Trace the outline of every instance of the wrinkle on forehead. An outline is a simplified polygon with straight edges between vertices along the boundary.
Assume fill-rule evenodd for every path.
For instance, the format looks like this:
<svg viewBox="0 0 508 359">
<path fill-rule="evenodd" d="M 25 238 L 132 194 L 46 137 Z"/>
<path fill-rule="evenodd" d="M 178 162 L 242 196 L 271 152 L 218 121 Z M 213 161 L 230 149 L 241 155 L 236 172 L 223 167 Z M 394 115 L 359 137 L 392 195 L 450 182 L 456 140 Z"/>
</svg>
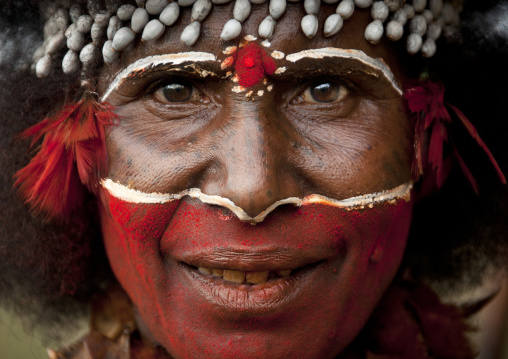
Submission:
<svg viewBox="0 0 508 359">
<path fill-rule="evenodd" d="M 191 51 L 193 52 L 174 53 L 144 57 L 130 64 L 116 75 L 114 79 L 108 87 L 100 101 L 102 102 L 106 101 L 110 94 L 117 89 L 124 79 L 128 78 L 132 74 L 141 71 L 147 70 L 156 66 L 169 64 L 174 65 L 179 65 L 183 63 L 213 62 L 218 60 L 217 59 L 216 55 L 205 52 L 199 52 Z"/>
<path fill-rule="evenodd" d="M 330 47 L 324 47 L 326 48 L 321 48 L 305 50 L 295 53 L 289 54 L 286 56 L 286 60 L 294 63 L 303 59 L 322 59 L 327 57 L 331 57 L 349 59 L 357 60 L 371 68 L 375 71 L 377 71 L 371 75 L 375 75 L 379 71 L 389 82 L 396 91 L 401 95 L 403 94 L 401 87 L 397 82 L 393 73 L 386 63 L 381 59 L 372 58 L 362 51 L 353 49 L 345 49 Z"/>
</svg>

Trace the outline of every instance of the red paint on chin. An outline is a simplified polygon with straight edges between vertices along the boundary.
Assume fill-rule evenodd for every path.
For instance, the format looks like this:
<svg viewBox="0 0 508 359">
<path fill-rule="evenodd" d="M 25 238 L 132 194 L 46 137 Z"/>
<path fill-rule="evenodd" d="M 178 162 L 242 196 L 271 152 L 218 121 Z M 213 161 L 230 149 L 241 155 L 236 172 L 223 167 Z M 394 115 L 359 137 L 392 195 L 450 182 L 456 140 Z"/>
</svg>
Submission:
<svg viewBox="0 0 508 359">
<path fill-rule="evenodd" d="M 395 204 L 381 204 L 372 209 L 349 211 L 325 205 L 310 205 L 302 207 L 280 206 L 256 227 L 240 221 L 225 208 L 203 204 L 199 200 L 187 198 L 165 204 L 132 204 L 116 199 L 103 189 L 101 213 L 106 250 L 116 276 L 137 307 L 145 324 L 158 342 L 177 358 L 278 358 L 282 357 L 319 358 L 332 357 L 345 348 L 360 331 L 378 300 L 390 282 L 400 264 L 409 228 L 412 204 L 402 200 Z M 194 265 L 251 270 L 287 269 L 321 261 L 321 265 L 309 270 L 309 280 L 305 281 L 295 277 L 291 293 L 272 302 L 255 305 L 244 298 L 237 286 L 215 283 L 208 293 L 200 281 L 193 279 L 190 268 L 180 265 L 181 261 Z"/>
</svg>

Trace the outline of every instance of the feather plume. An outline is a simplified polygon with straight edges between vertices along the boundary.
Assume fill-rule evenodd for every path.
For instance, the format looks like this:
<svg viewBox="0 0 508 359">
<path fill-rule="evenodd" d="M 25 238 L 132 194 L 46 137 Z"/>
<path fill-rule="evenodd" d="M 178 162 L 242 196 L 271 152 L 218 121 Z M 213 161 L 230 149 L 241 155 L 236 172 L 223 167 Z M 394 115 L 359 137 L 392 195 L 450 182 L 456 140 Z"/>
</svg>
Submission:
<svg viewBox="0 0 508 359">
<path fill-rule="evenodd" d="M 42 139 L 39 149 L 28 165 L 18 171 L 15 175 L 16 180 L 15 185 L 20 191 L 26 202 L 30 204 L 32 210 L 37 214 L 43 215 L 47 219 L 62 219 L 75 209 L 82 203 L 85 192 L 85 187 L 91 192 L 95 192 L 101 176 L 107 172 L 107 153 L 105 141 L 106 128 L 114 123 L 118 116 L 114 113 L 111 105 L 98 103 L 93 94 L 87 92 L 82 99 L 75 103 L 66 105 L 61 111 L 54 116 L 48 117 L 23 132 L 19 137 L 23 139 L 32 138 L 30 149 L 34 147 L 37 142 Z"/>
<path fill-rule="evenodd" d="M 422 175 L 425 167 L 430 166 L 436 174 L 437 187 L 439 188 L 445 183 L 445 173 L 443 157 L 443 144 L 449 142 L 447 127 L 453 119 L 447 109 L 449 107 L 479 145 L 486 153 L 497 172 L 502 183 L 506 184 L 506 179 L 489 149 L 479 136 L 475 128 L 462 112 L 454 106 L 444 102 L 445 89 L 443 84 L 427 81 L 411 82 L 405 92 L 406 97 L 410 111 L 416 116 L 415 127 L 415 151 L 412 168 L 415 179 Z M 475 192 L 478 193 L 478 186 L 473 176 L 453 143 L 451 143 L 454 154 L 460 166 Z M 425 154 L 424 152 L 427 136 L 431 136 Z"/>
</svg>

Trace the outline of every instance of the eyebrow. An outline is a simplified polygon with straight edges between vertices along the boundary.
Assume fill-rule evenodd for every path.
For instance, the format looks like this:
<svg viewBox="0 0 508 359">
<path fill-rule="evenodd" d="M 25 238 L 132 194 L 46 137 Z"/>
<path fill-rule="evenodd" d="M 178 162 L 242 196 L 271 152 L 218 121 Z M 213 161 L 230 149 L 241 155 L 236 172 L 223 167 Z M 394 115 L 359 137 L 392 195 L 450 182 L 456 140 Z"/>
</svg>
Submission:
<svg viewBox="0 0 508 359">
<path fill-rule="evenodd" d="M 103 102 L 107 99 L 112 92 L 116 90 L 125 79 L 138 72 L 150 69 L 156 66 L 165 65 L 179 65 L 188 62 L 196 63 L 201 62 L 218 62 L 217 58 L 214 54 L 203 52 L 184 52 L 180 53 L 175 53 L 151 56 L 139 59 L 129 65 L 123 70 L 118 73 L 108 87 L 100 101 Z"/>
<path fill-rule="evenodd" d="M 360 50 L 335 48 L 331 47 L 322 48 L 305 50 L 287 55 L 286 60 L 294 63 L 303 59 L 314 59 L 318 60 L 330 57 L 348 59 L 357 61 L 367 66 L 373 70 L 381 73 L 397 92 L 401 95 L 403 94 L 401 87 L 397 82 L 393 73 L 385 62 L 381 59 L 372 58 Z"/>
</svg>

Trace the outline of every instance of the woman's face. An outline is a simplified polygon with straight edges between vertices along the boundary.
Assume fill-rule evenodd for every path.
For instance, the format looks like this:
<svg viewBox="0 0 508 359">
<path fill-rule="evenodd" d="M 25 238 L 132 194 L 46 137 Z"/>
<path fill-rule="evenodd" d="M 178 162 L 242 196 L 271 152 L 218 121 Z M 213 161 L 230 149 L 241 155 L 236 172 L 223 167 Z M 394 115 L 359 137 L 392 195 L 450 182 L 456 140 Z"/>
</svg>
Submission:
<svg viewBox="0 0 508 359">
<path fill-rule="evenodd" d="M 179 42 L 180 33 L 190 21 L 189 11 L 156 42 L 138 42 L 134 48 L 123 51 L 120 63 L 105 67 L 100 82 L 100 94 L 117 108 L 121 123 L 113 127 L 108 136 L 109 174 L 100 193 L 104 243 L 114 273 L 134 303 L 140 330 L 176 358 L 333 358 L 356 337 L 398 269 L 408 233 L 412 205 L 403 186 L 410 182 L 411 132 L 399 83 L 403 80 L 397 60 L 385 42 L 373 47 L 363 39 L 370 14 L 358 10 L 335 37 L 323 38 L 321 25 L 335 7 L 322 6 L 319 32 L 311 41 L 300 31 L 300 20 L 304 14 L 301 4 L 290 4 L 269 44 L 245 35 L 257 36 L 257 27 L 266 14 L 266 6 L 255 6 L 238 41 L 222 42 L 219 36 L 233 9 L 230 5 L 216 6 L 202 25 L 200 40 L 191 48 Z M 308 199 L 301 206 L 281 204 L 255 225 L 252 219 L 276 202 L 291 197 Z M 172 200 L 172 195 L 195 187 L 197 195 Z M 387 190 L 385 197 L 368 196 L 348 201 L 338 201 Z M 241 212 L 251 223 L 241 220 L 231 209 Z"/>
</svg>

